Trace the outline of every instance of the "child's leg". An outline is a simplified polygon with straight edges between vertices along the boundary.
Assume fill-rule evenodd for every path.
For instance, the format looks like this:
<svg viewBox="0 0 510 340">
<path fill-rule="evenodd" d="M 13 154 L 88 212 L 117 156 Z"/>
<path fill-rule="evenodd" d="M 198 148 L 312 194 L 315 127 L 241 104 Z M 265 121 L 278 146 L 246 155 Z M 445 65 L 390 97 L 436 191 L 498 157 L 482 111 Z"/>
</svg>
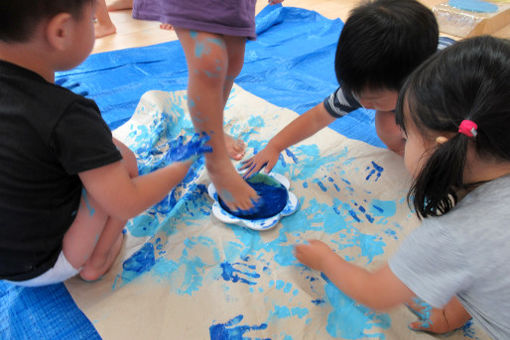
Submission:
<svg viewBox="0 0 510 340">
<path fill-rule="evenodd" d="M 105 0 L 98 0 L 96 3 L 96 9 L 95 16 L 97 20 L 95 27 L 95 38 L 99 38 L 116 33 L 116 28 L 110 18 L 107 8 Z"/>
<path fill-rule="evenodd" d="M 110 217 L 104 212 L 96 201 L 84 190 L 79 208 L 74 222 L 64 236 L 63 247 L 64 254 L 73 267 L 82 269 L 80 276 L 87 280 L 95 280 L 105 273 L 112 265 L 120 250 L 122 243 L 122 230 L 126 222 L 121 220 Z M 131 177 L 136 177 L 138 173 L 135 156 L 127 147 L 114 139 L 114 142 L 123 156 L 123 162 L 127 168 Z"/>
<path fill-rule="evenodd" d="M 133 0 L 113 0 L 112 2 L 111 0 L 107 7 L 108 11 L 114 11 L 127 9 L 131 9 L 133 6 Z"/>
<path fill-rule="evenodd" d="M 376 131 L 378 136 L 381 140 L 388 148 L 390 150 L 402 156 L 403 156 L 405 143 L 402 137 L 401 131 L 400 127 L 396 124 L 395 119 L 395 112 L 376 111 L 375 117 L 375 121 Z"/>
<path fill-rule="evenodd" d="M 165 23 L 161 23 L 160 26 L 161 29 L 166 30 L 173 30 L 173 26 L 171 24 Z"/>
<path fill-rule="evenodd" d="M 224 108 L 226 104 L 235 79 L 240 73 L 244 63 L 244 57 L 246 38 L 228 36 L 224 36 L 224 40 L 226 44 L 228 59 L 228 66 L 223 95 L 224 97 Z M 225 134 L 225 142 L 230 159 L 239 160 L 244 157 L 245 149 L 245 145 L 243 141 L 239 139 L 235 139 L 228 134 Z"/>
<path fill-rule="evenodd" d="M 222 36 L 203 32 L 196 32 L 184 29 L 175 28 L 185 53 L 189 72 L 188 95 L 188 103 L 192 120 L 196 130 L 200 132 L 206 132 L 210 137 L 210 144 L 213 149 L 212 153 L 206 154 L 206 165 L 210 176 L 219 194 L 231 209 L 250 209 L 253 205 L 251 201 L 257 199 L 256 192 L 240 177 L 230 160 L 226 146 L 223 128 L 223 111 L 225 103 L 226 79 L 229 62 L 226 42 Z"/>
</svg>

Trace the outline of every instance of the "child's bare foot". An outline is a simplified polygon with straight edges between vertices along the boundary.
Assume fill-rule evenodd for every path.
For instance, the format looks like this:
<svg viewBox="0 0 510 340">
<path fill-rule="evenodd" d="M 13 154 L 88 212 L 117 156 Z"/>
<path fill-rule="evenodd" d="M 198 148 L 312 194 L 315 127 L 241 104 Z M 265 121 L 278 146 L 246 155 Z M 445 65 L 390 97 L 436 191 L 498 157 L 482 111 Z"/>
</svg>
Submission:
<svg viewBox="0 0 510 340">
<path fill-rule="evenodd" d="M 239 139 L 234 139 L 231 135 L 224 133 L 225 139 L 225 144 L 227 149 L 227 153 L 230 158 L 234 160 L 239 160 L 243 158 L 245 153 L 245 145 L 243 141 Z"/>
<path fill-rule="evenodd" d="M 104 37 L 116 33 L 116 28 L 113 23 L 110 22 L 109 24 L 102 24 L 96 23 L 95 26 L 95 35 L 96 39 Z"/>
<path fill-rule="evenodd" d="M 259 198 L 256 192 L 246 182 L 235 169 L 228 157 L 225 161 L 222 161 L 208 162 L 207 168 L 211 179 L 215 187 L 218 194 L 231 211 L 244 210 L 248 210 L 253 207 L 253 202 L 256 202 Z"/>
<path fill-rule="evenodd" d="M 111 1 L 107 6 L 108 11 L 116 11 L 120 10 L 131 9 L 133 5 L 133 0 L 113 0 L 115 1 Z"/>
<path fill-rule="evenodd" d="M 174 29 L 172 25 L 170 24 L 165 23 L 161 23 L 160 25 L 160 29 L 167 30 L 172 30 Z"/>
<path fill-rule="evenodd" d="M 89 259 L 85 264 L 80 274 L 81 278 L 87 281 L 94 281 L 98 279 L 106 273 L 110 269 L 114 262 L 120 252 L 122 246 L 124 235 L 122 232 L 117 239 L 108 253 L 101 257 L 92 255 Z"/>
</svg>

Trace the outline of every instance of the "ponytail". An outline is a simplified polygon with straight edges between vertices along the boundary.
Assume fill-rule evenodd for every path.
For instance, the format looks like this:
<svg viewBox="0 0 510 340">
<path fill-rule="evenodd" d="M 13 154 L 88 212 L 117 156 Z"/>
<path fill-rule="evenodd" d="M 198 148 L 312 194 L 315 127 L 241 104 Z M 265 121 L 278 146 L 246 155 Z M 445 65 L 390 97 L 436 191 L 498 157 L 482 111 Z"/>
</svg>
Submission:
<svg viewBox="0 0 510 340">
<path fill-rule="evenodd" d="M 448 141 L 438 146 L 434 153 L 432 154 L 415 180 L 408 194 L 408 203 L 412 199 L 414 208 L 417 213 L 419 218 L 424 217 L 441 215 L 449 211 L 457 203 L 457 196 L 456 191 L 463 186 L 463 171 L 466 161 L 467 143 L 468 145 L 467 137 L 461 135 L 457 135 Z"/>
<path fill-rule="evenodd" d="M 464 178 L 468 150 L 473 150 L 479 159 L 487 159 L 499 162 L 510 162 L 510 67 L 510 41 L 487 36 L 482 36 L 463 40 L 437 53 L 427 60 L 412 73 L 401 89 L 396 111 L 396 122 L 405 132 L 407 123 L 412 124 L 427 141 L 439 134 L 451 136 L 448 141 L 437 145 L 417 175 L 408 194 L 408 201 L 414 207 L 419 218 L 442 215 L 448 212 L 457 202 L 457 192 L 478 183 L 467 183 Z"/>
</svg>

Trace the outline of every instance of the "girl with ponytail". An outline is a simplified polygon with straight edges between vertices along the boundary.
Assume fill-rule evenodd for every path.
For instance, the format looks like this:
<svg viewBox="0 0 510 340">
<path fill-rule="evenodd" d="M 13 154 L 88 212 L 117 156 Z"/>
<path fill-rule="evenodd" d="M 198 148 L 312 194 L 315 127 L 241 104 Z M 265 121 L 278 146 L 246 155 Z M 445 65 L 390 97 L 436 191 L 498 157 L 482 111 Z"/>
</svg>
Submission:
<svg viewBox="0 0 510 340">
<path fill-rule="evenodd" d="M 304 264 L 321 271 L 342 291 L 360 303 L 375 309 L 383 309 L 406 303 L 421 319 L 409 325 L 411 329 L 437 333 L 446 333 L 462 326 L 472 317 L 495 339 L 510 339 L 510 75 L 510 41 L 486 36 L 464 40 L 436 54 L 422 64 L 409 78 L 401 90 L 397 106 L 396 119 L 406 140 L 404 162 L 415 180 L 407 197 L 423 224 L 411 233 L 387 264 L 378 270 L 371 272 L 347 262 L 337 255 L 324 243 L 314 240 L 296 247 L 296 257 Z M 433 308 L 427 308 L 423 302 L 430 304 Z"/>
</svg>

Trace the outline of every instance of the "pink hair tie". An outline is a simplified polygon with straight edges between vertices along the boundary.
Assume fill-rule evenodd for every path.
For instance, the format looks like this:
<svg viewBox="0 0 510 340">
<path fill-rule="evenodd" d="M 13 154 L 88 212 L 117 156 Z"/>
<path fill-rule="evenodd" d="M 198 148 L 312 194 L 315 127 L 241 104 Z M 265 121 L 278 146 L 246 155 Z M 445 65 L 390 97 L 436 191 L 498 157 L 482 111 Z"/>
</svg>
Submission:
<svg viewBox="0 0 510 340">
<path fill-rule="evenodd" d="M 459 126 L 458 132 L 463 134 L 469 137 L 476 137 L 477 135 L 477 129 L 478 127 L 476 123 L 470 120 L 463 120 Z"/>
</svg>

